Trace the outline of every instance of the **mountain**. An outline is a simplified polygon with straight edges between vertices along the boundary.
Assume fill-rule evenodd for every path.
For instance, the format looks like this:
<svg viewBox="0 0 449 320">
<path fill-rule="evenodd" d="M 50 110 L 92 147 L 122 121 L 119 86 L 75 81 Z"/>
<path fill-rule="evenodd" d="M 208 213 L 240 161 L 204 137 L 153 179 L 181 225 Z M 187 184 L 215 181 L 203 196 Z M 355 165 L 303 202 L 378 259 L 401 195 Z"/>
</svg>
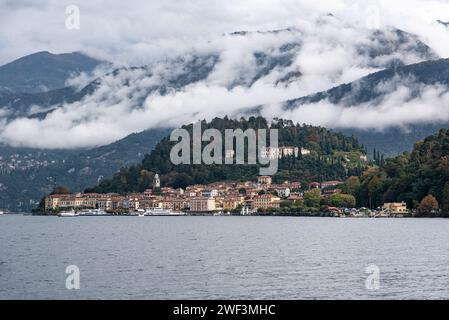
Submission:
<svg viewBox="0 0 449 320">
<path fill-rule="evenodd" d="M 4 119 L 9 120 L 21 117 L 33 118 L 34 117 L 45 117 L 46 114 L 65 103 L 72 103 L 81 99 L 83 94 L 70 87 L 44 92 L 34 93 L 14 93 L 12 92 L 0 93 L 0 110 Z"/>
<path fill-rule="evenodd" d="M 38 52 L 18 59 L 0 67 L 0 92 L 13 93 L 34 93 L 54 90 L 66 87 L 66 80 L 83 72 L 88 73 L 92 71 L 103 62 L 78 52 L 59 54 L 54 54 L 47 52 Z"/>
<path fill-rule="evenodd" d="M 45 119 L 46 115 L 66 104 L 73 104 L 86 99 L 98 99 L 98 103 L 111 104 L 124 99 L 117 94 L 122 94 L 121 89 L 135 85 L 135 94 L 129 94 L 133 99 L 133 107 L 139 109 L 149 95 L 154 94 L 165 95 L 183 88 L 188 85 L 205 79 L 217 62 L 218 57 L 213 55 L 206 55 L 162 63 L 141 67 L 119 68 L 93 81 L 80 90 L 73 87 L 67 87 L 59 89 L 36 93 L 0 93 L 0 112 L 3 106 L 3 117 L 8 120 L 12 120 L 21 117 Z M 157 77 L 157 82 L 152 81 L 151 77 Z M 139 86 L 140 82 L 144 82 L 145 86 Z M 100 91 L 100 97 L 95 96 Z M 154 74 L 161 71 L 163 74 Z"/>
<path fill-rule="evenodd" d="M 57 185 L 65 185 L 74 192 L 83 190 L 87 187 L 95 184 L 103 178 L 111 176 L 121 168 L 136 163 L 142 159 L 146 153 L 149 153 L 158 142 L 169 133 L 169 129 L 153 129 L 138 133 L 134 133 L 123 139 L 108 145 L 86 150 L 46 150 L 27 148 L 17 148 L 0 145 L 0 207 L 13 210 L 28 211 L 32 209 L 42 196 L 48 193 Z"/>
<path fill-rule="evenodd" d="M 392 91 L 397 87 L 405 83 L 410 80 L 419 84 L 429 85 L 442 84 L 449 87 L 449 59 L 441 59 L 437 60 L 432 60 L 410 65 L 394 67 L 371 74 L 351 83 L 341 85 L 326 91 L 317 93 L 312 95 L 291 100 L 286 103 L 285 108 L 288 109 L 296 108 L 304 104 L 310 103 L 314 103 L 326 100 L 334 104 L 341 104 L 347 107 L 359 105 L 363 103 L 370 102 L 376 103 L 381 98 Z M 387 91 L 378 90 L 380 84 L 392 82 L 392 87 Z M 419 87 L 413 93 L 414 96 L 419 95 Z"/>
<path fill-rule="evenodd" d="M 292 110 L 299 109 L 305 105 L 312 105 L 326 102 L 348 108 L 362 107 L 367 104 L 374 107 L 382 104 L 385 98 L 398 90 L 402 86 L 411 91 L 404 103 L 415 98 L 420 98 L 426 86 L 442 86 L 444 91 L 444 87 L 449 88 L 449 59 L 440 59 L 404 66 L 400 66 L 376 72 L 351 83 L 338 86 L 329 90 L 285 102 L 283 106 L 284 110 Z M 408 125 L 405 131 L 402 126 L 390 127 L 380 131 L 351 128 L 347 129 L 343 128 L 338 129 L 347 134 L 353 134 L 359 138 L 361 142 L 371 150 L 375 148 L 387 155 L 394 155 L 411 150 L 415 142 L 437 132 L 442 127 L 449 126 L 448 122 L 435 121 L 434 123 L 412 124 Z"/>
<path fill-rule="evenodd" d="M 362 170 L 367 163 L 361 160 L 365 154 L 365 150 L 360 146 L 354 137 L 349 137 L 318 127 L 295 124 L 291 121 L 279 119 L 270 124 L 267 120 L 261 117 L 251 117 L 247 119 L 234 120 L 226 118 L 215 118 L 211 122 L 201 121 L 202 129 L 218 129 L 224 137 L 225 129 L 255 129 L 279 129 L 279 146 L 289 146 L 306 148 L 311 151 L 310 155 L 300 155 L 296 157 L 287 157 L 279 160 L 279 170 L 274 176 L 275 181 L 295 180 L 305 183 L 317 180 L 343 179 Z M 248 180 L 255 179 L 259 172 L 259 165 L 193 164 L 174 165 L 170 158 L 171 149 L 176 144 L 167 137 L 158 143 L 153 151 L 144 157 L 141 163 L 122 170 L 111 178 L 103 180 L 95 187 L 89 188 L 86 192 L 98 192 L 102 193 L 113 192 L 121 193 L 136 192 L 142 192 L 151 185 L 154 174 L 160 174 L 162 185 L 177 188 L 200 183 L 200 184 L 227 180 Z M 192 133 L 192 124 L 182 127 Z M 203 147 L 207 144 L 203 143 Z"/>
<path fill-rule="evenodd" d="M 316 79 L 316 72 L 308 67 L 302 60 L 309 59 L 307 43 L 310 37 L 320 36 L 301 29 L 289 28 L 280 30 L 251 32 L 246 31 L 236 32 L 222 36 L 203 50 L 195 50 L 181 56 L 153 62 L 145 66 L 117 69 L 100 77 L 79 91 L 72 88 L 59 88 L 43 93 L 33 94 L 29 91 L 25 94 L 8 94 L 0 92 L 0 108 L 9 120 L 19 117 L 37 117 L 44 118 L 47 113 L 59 108 L 65 103 L 71 104 L 85 99 L 98 105 L 108 105 L 122 101 L 123 88 L 127 88 L 127 103 L 131 109 L 141 108 L 148 97 L 155 94 L 164 96 L 184 91 L 194 85 L 218 86 L 229 91 L 240 88 L 253 88 L 262 84 L 280 88 L 296 86 L 298 92 L 311 90 L 305 88 L 309 78 Z M 361 39 L 353 38 L 349 44 L 337 38 L 327 39 L 327 35 L 323 36 L 320 50 L 336 51 L 346 56 L 355 56 L 343 64 L 330 67 L 331 73 L 323 76 L 323 82 L 340 84 L 343 77 L 355 77 L 351 75 L 344 76 L 347 69 L 367 75 L 372 70 L 385 69 L 438 58 L 434 51 L 413 35 L 398 29 L 372 30 Z M 319 28 L 349 28 L 332 16 L 327 16 L 318 21 Z M 6 78 L 7 83 L 11 86 L 21 79 Z M 46 63 L 46 69 L 58 69 L 60 67 Z M 36 63 L 30 67 L 39 69 L 43 62 Z M 38 53 L 37 56 L 50 54 Z M 303 58 L 303 51 L 308 55 Z M 49 70 L 44 73 L 53 74 Z"/>
</svg>

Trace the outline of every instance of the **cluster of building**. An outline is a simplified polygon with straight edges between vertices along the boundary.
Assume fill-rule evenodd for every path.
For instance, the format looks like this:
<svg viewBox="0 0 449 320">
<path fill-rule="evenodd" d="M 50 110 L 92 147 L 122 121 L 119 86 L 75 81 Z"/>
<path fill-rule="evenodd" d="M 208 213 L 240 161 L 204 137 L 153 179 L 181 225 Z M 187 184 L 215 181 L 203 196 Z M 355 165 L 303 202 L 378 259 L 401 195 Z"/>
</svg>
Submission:
<svg viewBox="0 0 449 320">
<path fill-rule="evenodd" d="M 96 209 L 100 209 L 111 212 L 130 212 L 149 209 L 162 209 L 187 212 L 191 214 L 212 214 L 220 212 L 235 212 L 245 215 L 255 213 L 262 210 L 279 208 L 282 200 L 296 201 L 302 200 L 305 193 L 316 188 L 320 188 L 322 196 L 326 197 L 334 193 L 342 192 L 338 187 L 344 182 L 340 181 L 311 182 L 306 188 L 309 190 L 303 192 L 301 182 L 292 182 L 286 181 L 280 184 L 274 184 L 271 176 L 259 176 L 256 181 L 232 182 L 217 182 L 204 185 L 195 185 L 189 186 L 184 189 L 175 189 L 168 187 L 161 187 L 159 177 L 156 173 L 153 182 L 153 186 L 142 193 L 135 193 L 124 195 L 112 193 L 103 194 L 95 193 L 55 194 L 50 195 L 45 198 L 45 211 Z M 385 203 L 383 207 L 378 210 L 370 210 L 366 208 L 353 209 L 337 208 L 329 208 L 329 212 L 336 216 L 380 216 L 403 215 L 408 213 L 406 205 L 403 201 L 402 203 Z"/>
<path fill-rule="evenodd" d="M 14 171 L 21 170 L 33 169 L 41 167 L 46 167 L 57 162 L 54 160 L 41 159 L 36 157 L 32 154 L 12 154 L 8 156 L 0 156 L 0 174 L 6 174 L 10 173 Z"/>
<path fill-rule="evenodd" d="M 301 182 L 285 182 L 281 184 L 273 184 L 271 176 L 259 176 L 257 181 L 235 182 L 220 182 L 203 185 L 195 185 L 189 186 L 184 189 L 175 189 L 168 187 L 161 187 L 159 177 L 156 173 L 153 183 L 153 187 L 141 193 L 122 195 L 111 193 L 107 194 L 89 193 L 65 194 L 55 194 L 47 196 L 45 200 L 45 207 L 46 211 L 73 209 L 102 209 L 108 211 L 132 211 L 142 209 L 162 208 L 177 211 L 187 211 L 191 213 L 206 213 L 238 211 L 247 214 L 255 212 L 260 209 L 279 208 L 282 199 L 298 200 L 302 198 Z"/>
</svg>

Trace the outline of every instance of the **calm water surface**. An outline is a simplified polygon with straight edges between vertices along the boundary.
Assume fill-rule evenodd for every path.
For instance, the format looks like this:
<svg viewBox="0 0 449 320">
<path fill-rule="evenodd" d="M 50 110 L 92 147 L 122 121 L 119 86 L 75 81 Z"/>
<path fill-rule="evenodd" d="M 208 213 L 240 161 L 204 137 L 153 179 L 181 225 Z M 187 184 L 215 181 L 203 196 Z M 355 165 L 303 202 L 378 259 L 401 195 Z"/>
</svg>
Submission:
<svg viewBox="0 0 449 320">
<path fill-rule="evenodd" d="M 84 298 L 145 299 L 355 299 L 361 298 L 376 299 L 449 298 L 449 219 L 365 219 L 250 217 L 90 217 L 65 218 L 0 215 L 0 299 L 32 299 L 47 298 L 70 299 Z M 78 265 L 81 273 L 81 290 L 67 290 L 65 286 L 65 268 L 69 265 Z M 366 267 L 374 264 L 380 268 L 380 290 L 371 291 L 366 289 Z"/>
</svg>

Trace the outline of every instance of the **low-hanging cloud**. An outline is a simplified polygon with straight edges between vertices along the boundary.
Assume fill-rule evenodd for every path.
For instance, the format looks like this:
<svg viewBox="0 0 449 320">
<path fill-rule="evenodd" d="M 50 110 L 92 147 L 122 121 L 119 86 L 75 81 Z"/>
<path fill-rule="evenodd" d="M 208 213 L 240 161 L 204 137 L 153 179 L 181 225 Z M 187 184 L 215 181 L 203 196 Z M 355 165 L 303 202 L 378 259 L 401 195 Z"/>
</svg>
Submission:
<svg viewBox="0 0 449 320">
<path fill-rule="evenodd" d="M 80 32 L 69 37 L 70 44 L 61 40 L 59 49 L 49 38 L 62 39 L 67 30 L 50 30 L 44 24 L 42 35 L 25 36 L 23 46 L 14 43 L 0 59 L 6 59 L 31 46 L 58 51 L 77 50 L 81 47 L 95 56 L 113 61 L 119 65 L 146 66 L 142 68 L 126 68 L 112 74 L 102 69 L 91 75 L 83 74 L 66 82 L 79 90 L 95 78 L 99 79 L 96 91 L 77 102 L 58 106 L 44 118 L 20 118 L 7 121 L 1 116 L 8 113 L 8 108 L 0 108 L 0 142 L 15 146 L 46 148 L 76 148 L 103 145 L 120 139 L 131 133 L 157 127 L 175 127 L 198 119 L 249 114 L 256 107 L 266 118 L 282 117 L 301 122 L 330 127 L 347 127 L 367 129 L 383 129 L 390 126 L 406 126 L 413 123 L 446 121 L 448 98 L 445 86 L 422 86 L 414 84 L 421 92 L 420 97 L 413 97 L 408 84 L 385 85 L 386 91 L 381 103 L 368 103 L 350 107 L 325 101 L 302 106 L 292 111 L 284 111 L 282 102 L 326 90 L 341 84 L 351 82 L 396 63 L 411 64 L 439 56 L 449 56 L 449 47 L 438 41 L 449 34 L 448 29 L 430 20 L 440 16 L 448 4 L 438 1 L 413 1 L 423 6 L 425 14 L 418 18 L 414 10 L 399 11 L 395 4 L 386 6 L 383 1 L 374 1 L 364 6 L 355 1 L 306 1 L 298 5 L 296 1 L 266 1 L 262 4 L 258 1 L 216 3 L 212 1 L 199 1 L 198 6 L 186 7 L 188 2 L 139 3 L 125 12 L 121 4 L 104 2 L 103 12 L 95 5 L 81 1 L 81 10 L 86 15 Z M 22 1 L 1 3 L 0 10 L 8 9 L 12 13 L 5 23 L 15 24 L 13 18 L 23 14 L 31 19 L 38 13 L 56 23 L 49 15 L 62 8 L 60 2 L 49 0 L 41 4 L 25 8 Z M 209 71 L 205 76 L 178 87 L 172 83 L 191 73 L 189 67 L 198 56 Z M 381 10 L 380 35 L 365 23 L 366 12 L 373 4 Z M 254 32 L 238 34 L 223 34 L 235 30 L 270 30 L 286 27 L 292 28 L 275 32 Z M 416 31 L 417 37 L 408 36 L 401 40 L 394 26 Z M 434 52 L 422 52 L 414 47 L 419 39 L 429 45 Z M 7 37 L 21 37 L 24 30 L 21 25 Z M 162 19 L 171 17 L 180 23 L 168 25 Z M 41 111 L 38 105 L 29 110 L 31 114 Z M 147 17 L 150 13 L 155 17 L 150 27 Z M 267 55 L 269 59 L 257 60 L 257 54 Z M 4 31 L 0 27 L 0 38 L 8 40 Z M 272 61 L 285 61 L 278 65 L 270 66 Z M 422 31 L 416 30 L 418 26 L 423 26 Z M 204 19 L 196 22 L 202 14 Z M 392 50 L 384 51 L 390 45 Z"/>
<path fill-rule="evenodd" d="M 383 97 L 375 102 L 363 103 L 353 106 L 347 106 L 342 103 L 334 104 L 326 100 L 315 103 L 305 104 L 280 114 L 282 117 L 302 123 L 317 125 L 333 128 L 354 128 L 362 130 L 370 130 L 381 131 L 392 127 L 407 130 L 410 125 L 417 124 L 426 124 L 445 123 L 449 122 L 449 87 L 440 84 L 425 85 L 406 79 L 395 78 L 387 83 L 380 83 L 377 89 L 382 91 Z M 264 115 L 268 115 L 279 111 L 279 105 L 264 110 Z"/>
</svg>

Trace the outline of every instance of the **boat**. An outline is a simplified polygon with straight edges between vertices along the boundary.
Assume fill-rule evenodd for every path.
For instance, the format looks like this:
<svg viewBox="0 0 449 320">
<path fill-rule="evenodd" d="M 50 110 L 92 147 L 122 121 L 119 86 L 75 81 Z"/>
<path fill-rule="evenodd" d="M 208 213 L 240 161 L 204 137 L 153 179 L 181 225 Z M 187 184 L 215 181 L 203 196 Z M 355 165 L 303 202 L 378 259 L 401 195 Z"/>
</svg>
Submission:
<svg viewBox="0 0 449 320">
<path fill-rule="evenodd" d="M 0 215 L 4 215 L 4 211 L 0 210 Z"/>
<path fill-rule="evenodd" d="M 60 217 L 74 217 L 78 216 L 78 213 L 77 213 L 73 210 L 69 211 L 62 211 L 57 215 Z"/>
<path fill-rule="evenodd" d="M 86 209 L 88 210 L 83 210 L 79 212 L 78 211 L 78 215 L 83 216 L 104 216 L 108 215 L 108 213 L 102 209 Z"/>
<path fill-rule="evenodd" d="M 186 213 L 173 211 L 170 209 L 157 208 L 154 208 L 150 209 L 146 209 L 145 212 L 145 216 L 182 216 L 186 215 Z"/>
</svg>

